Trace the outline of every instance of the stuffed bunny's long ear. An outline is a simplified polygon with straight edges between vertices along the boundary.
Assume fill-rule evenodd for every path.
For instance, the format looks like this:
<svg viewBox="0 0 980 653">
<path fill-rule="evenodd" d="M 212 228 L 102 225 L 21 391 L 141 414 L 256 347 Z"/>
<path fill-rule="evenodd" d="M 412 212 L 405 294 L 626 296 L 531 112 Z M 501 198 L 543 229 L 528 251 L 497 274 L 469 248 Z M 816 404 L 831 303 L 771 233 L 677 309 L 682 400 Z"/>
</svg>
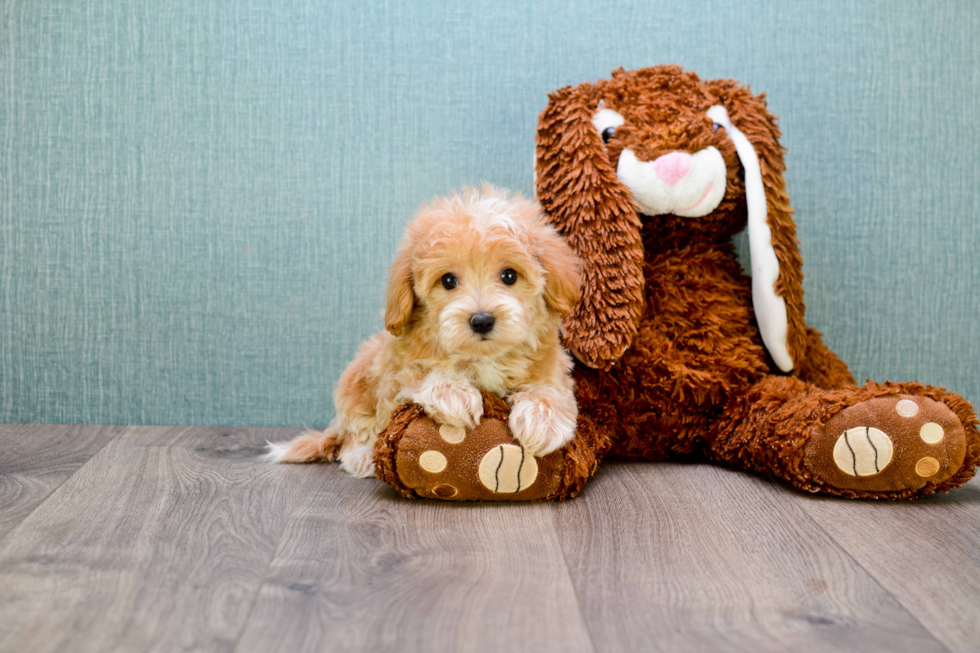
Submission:
<svg viewBox="0 0 980 653">
<path fill-rule="evenodd" d="M 564 322 L 565 343 L 582 362 L 590 367 L 609 369 L 633 342 L 643 308 L 643 248 L 640 232 L 640 222 L 629 191 L 618 179 L 592 119 L 599 107 L 598 93 L 594 86 L 586 84 L 578 87 L 567 87 L 549 95 L 548 105 L 539 118 L 537 137 L 536 186 L 538 199 L 549 220 L 583 260 L 581 299 Z"/>
<path fill-rule="evenodd" d="M 725 107 L 717 104 L 708 110 L 708 116 L 725 130 L 733 142 L 744 172 L 751 265 L 753 306 L 763 341 L 777 367 L 784 372 L 790 372 L 805 350 L 804 307 L 802 297 L 802 267 L 783 177 L 782 150 L 776 139 L 779 134 L 761 99 L 750 96 L 749 104 L 736 104 L 743 114 L 735 118 L 749 131 L 749 136 L 734 125 Z"/>
</svg>

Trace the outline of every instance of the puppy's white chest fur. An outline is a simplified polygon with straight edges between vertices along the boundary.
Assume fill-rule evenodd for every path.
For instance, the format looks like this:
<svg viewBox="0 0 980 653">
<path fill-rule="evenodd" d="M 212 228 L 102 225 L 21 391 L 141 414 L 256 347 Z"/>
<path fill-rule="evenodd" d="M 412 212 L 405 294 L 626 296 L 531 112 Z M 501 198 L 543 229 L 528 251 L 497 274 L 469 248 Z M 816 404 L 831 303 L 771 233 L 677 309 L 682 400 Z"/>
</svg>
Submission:
<svg viewBox="0 0 980 653">
<path fill-rule="evenodd" d="M 513 386 L 514 372 L 509 366 L 494 358 L 461 358 L 456 361 L 456 369 L 467 376 L 475 387 L 504 398 L 516 390 Z"/>
</svg>

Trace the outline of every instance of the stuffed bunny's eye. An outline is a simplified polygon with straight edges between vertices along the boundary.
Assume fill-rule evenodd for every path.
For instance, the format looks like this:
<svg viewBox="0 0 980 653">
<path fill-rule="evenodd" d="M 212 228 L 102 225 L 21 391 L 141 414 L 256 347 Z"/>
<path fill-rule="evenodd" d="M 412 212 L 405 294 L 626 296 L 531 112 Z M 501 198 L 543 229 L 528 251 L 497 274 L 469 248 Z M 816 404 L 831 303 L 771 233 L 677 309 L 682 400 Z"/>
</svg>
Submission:
<svg viewBox="0 0 980 653">
<path fill-rule="evenodd" d="M 617 112 L 607 108 L 600 108 L 593 116 L 592 121 L 596 129 L 599 133 L 604 143 L 608 143 L 610 139 L 614 136 L 617 128 L 622 125 L 625 121 L 622 115 Z"/>
</svg>

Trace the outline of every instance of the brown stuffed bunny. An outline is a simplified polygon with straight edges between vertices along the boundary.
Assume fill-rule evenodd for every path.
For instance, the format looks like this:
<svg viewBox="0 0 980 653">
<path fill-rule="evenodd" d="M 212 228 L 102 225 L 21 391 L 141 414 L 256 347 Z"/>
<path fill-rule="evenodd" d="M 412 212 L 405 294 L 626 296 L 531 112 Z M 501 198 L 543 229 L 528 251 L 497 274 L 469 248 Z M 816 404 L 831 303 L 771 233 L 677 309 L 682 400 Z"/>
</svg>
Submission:
<svg viewBox="0 0 980 653">
<path fill-rule="evenodd" d="M 501 493 L 478 483 L 477 467 L 497 463 L 505 475 L 506 407 L 490 399 L 481 433 L 448 448 L 456 451 L 451 482 L 468 488 L 454 499 L 562 498 L 576 495 L 605 455 L 644 460 L 701 456 L 743 469 L 779 477 L 802 489 L 845 496 L 900 499 L 947 491 L 972 478 L 980 452 L 974 409 L 958 395 L 918 383 L 870 383 L 858 388 L 847 368 L 805 324 L 800 257 L 784 181 L 780 133 L 762 98 L 731 80 L 703 81 L 673 65 L 630 71 L 616 70 L 610 80 L 564 88 L 551 94 L 537 133 L 537 192 L 540 203 L 554 225 L 585 261 L 583 297 L 565 323 L 565 344 L 579 360 L 575 374 L 580 417 L 575 441 L 537 466 L 537 479 L 520 493 Z M 376 457 L 379 476 L 409 495 L 440 496 L 430 490 L 447 479 L 427 478 L 414 461 L 422 450 L 441 447 L 434 424 L 415 407 L 406 406 L 380 441 Z M 731 236 L 748 227 L 752 275 L 748 279 L 736 259 Z"/>
</svg>

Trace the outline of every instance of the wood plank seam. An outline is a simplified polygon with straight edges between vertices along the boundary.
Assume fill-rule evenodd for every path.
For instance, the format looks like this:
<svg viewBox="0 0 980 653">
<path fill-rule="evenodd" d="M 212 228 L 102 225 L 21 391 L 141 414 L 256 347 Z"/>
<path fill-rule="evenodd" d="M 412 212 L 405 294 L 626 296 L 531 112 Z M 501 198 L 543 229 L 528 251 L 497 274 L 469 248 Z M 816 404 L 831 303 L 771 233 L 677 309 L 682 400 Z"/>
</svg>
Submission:
<svg viewBox="0 0 980 653">
<path fill-rule="evenodd" d="M 557 521 L 557 506 L 552 503 L 550 512 L 552 516 L 552 525 L 556 539 L 559 543 L 558 547 L 561 552 L 562 558 L 569 584 L 572 588 L 575 599 L 576 606 L 582 623 L 589 638 L 589 642 L 592 650 L 597 653 L 601 650 L 597 646 L 588 620 L 582 608 L 582 603 L 577 584 L 572 576 L 565 549 L 561 544 L 561 538 L 559 530 L 559 525 Z"/>
<path fill-rule="evenodd" d="M 298 503 L 303 489 L 312 477 L 303 480 L 303 482 L 298 487 L 293 501 L 290 506 L 286 519 L 284 521 L 281 531 L 263 574 L 262 578 L 256 589 L 248 610 L 239 631 L 232 649 L 233 653 L 238 650 L 240 643 L 249 623 L 252 613 L 258 601 L 259 596 L 282 544 L 283 538 L 291 521 L 295 507 Z"/>
<path fill-rule="evenodd" d="M 39 508 L 67 482 L 84 467 L 90 464 L 93 459 L 107 446 L 128 429 L 131 425 L 112 425 L 120 428 L 110 437 L 95 451 L 76 469 L 48 492 L 41 501 L 36 504 L 30 511 L 21 517 L 20 522 L 1 536 L 0 537 L 0 546 L 26 522 Z M 37 425 L 40 426 L 49 426 L 47 425 Z"/>
<path fill-rule="evenodd" d="M 902 597 L 889 590 L 873 571 L 867 567 L 851 554 L 847 547 L 842 543 L 817 520 L 811 517 L 807 510 L 803 509 L 799 511 L 809 520 L 837 547 L 859 568 L 884 592 L 893 598 L 905 613 L 926 632 L 930 635 L 937 644 L 950 653 L 954 653 L 938 636 L 936 632 L 925 624 L 906 604 Z"/>
</svg>

